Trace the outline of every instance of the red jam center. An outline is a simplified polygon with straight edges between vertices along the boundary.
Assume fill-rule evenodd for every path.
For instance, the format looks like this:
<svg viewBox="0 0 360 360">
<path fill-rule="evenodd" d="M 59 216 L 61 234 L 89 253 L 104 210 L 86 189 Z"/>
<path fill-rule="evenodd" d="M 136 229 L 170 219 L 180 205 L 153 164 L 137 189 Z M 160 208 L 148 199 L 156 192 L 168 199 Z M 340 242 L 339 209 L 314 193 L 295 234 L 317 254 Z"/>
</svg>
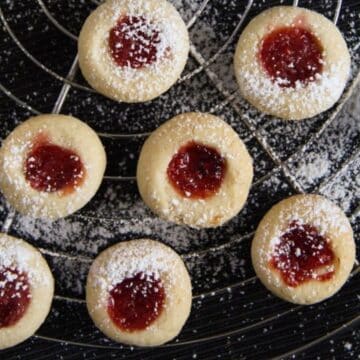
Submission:
<svg viewBox="0 0 360 360">
<path fill-rule="evenodd" d="M 133 277 L 124 279 L 121 283 L 119 283 L 111 290 L 108 305 L 108 313 L 113 322 L 122 330 L 130 332 L 145 329 L 159 317 L 163 309 L 165 298 L 165 291 L 160 279 L 156 278 L 154 274 L 149 275 L 139 272 Z"/>
<path fill-rule="evenodd" d="M 292 221 L 289 226 L 288 230 L 280 237 L 280 241 L 275 247 L 273 255 L 270 261 L 270 265 L 274 268 L 280 271 L 283 280 L 288 286 L 295 287 L 311 279 L 315 280 L 324 281 L 331 279 L 335 271 L 334 264 L 335 260 L 335 256 L 331 248 L 329 240 L 319 234 L 317 230 L 314 226 L 306 224 L 301 224 L 297 221 Z"/>
<path fill-rule="evenodd" d="M 46 192 L 53 192 L 61 190 L 68 192 L 72 192 L 75 188 L 75 187 L 80 185 L 84 177 L 84 168 L 79 156 L 73 151 L 51 143 L 48 141 L 43 139 L 34 143 L 34 146 L 28 154 L 25 163 L 25 177 L 33 189 Z"/>
<path fill-rule="evenodd" d="M 226 167 L 226 161 L 215 148 L 200 144 L 192 141 L 180 148 L 178 152 L 174 155 L 169 164 L 167 170 L 167 174 L 171 184 L 182 196 L 195 199 L 202 199 L 210 197 L 219 190 L 225 175 Z"/>
<path fill-rule="evenodd" d="M 7 327 L 14 325 L 22 318 L 28 307 L 31 299 L 30 288 L 27 274 L 19 271 L 15 268 L 10 268 L 6 267 L 0 269 L 0 328 Z"/>
<path fill-rule="evenodd" d="M 259 55 L 262 64 L 268 75 L 282 87 L 295 87 L 297 81 L 306 84 L 316 79 L 316 75 L 322 73 L 323 64 L 322 57 L 323 49 L 319 40 L 307 29 L 300 27 L 281 27 L 273 31 L 263 39 Z"/>
<path fill-rule="evenodd" d="M 110 30 L 109 41 L 110 52 L 115 62 L 121 67 L 130 67 L 136 69 L 155 63 L 158 57 L 158 50 L 160 42 L 161 42 L 159 29 L 153 24 L 141 16 L 125 16 L 120 18 L 116 26 Z"/>
</svg>

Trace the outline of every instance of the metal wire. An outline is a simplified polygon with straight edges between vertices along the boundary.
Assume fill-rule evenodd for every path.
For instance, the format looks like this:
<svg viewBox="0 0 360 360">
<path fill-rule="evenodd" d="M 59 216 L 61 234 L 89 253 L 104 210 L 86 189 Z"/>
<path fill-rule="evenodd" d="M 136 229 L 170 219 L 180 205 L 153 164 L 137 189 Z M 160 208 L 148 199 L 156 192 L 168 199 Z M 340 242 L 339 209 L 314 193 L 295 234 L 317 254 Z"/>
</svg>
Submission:
<svg viewBox="0 0 360 360">
<path fill-rule="evenodd" d="M 297 155 L 303 152 L 309 142 L 319 138 L 332 122 L 340 111 L 345 101 L 351 94 L 355 86 L 359 81 L 360 75 L 358 75 L 349 89 L 335 109 L 332 114 L 310 138 L 307 143 L 299 146 L 285 161 L 281 161 L 279 157 L 259 131 L 250 120 L 243 116 L 240 117 L 251 134 L 249 138 L 255 138 L 259 144 L 272 160 L 276 166 L 267 174 L 256 181 L 253 185 L 258 185 L 273 175 L 277 171 L 282 170 L 289 183 L 295 192 L 300 193 L 304 192 L 303 187 L 292 174 L 288 166 L 289 162 Z M 214 112 L 220 110 L 229 104 L 237 113 L 241 115 L 241 110 L 235 102 L 238 92 L 230 93 L 226 90 L 218 76 L 208 68 L 215 62 L 221 53 L 227 49 L 230 44 L 238 34 L 253 4 L 253 0 L 249 0 L 242 16 L 228 40 L 206 61 L 192 43 L 191 54 L 199 65 L 196 69 L 182 77 L 179 82 L 190 80 L 197 74 L 204 71 L 225 99 L 222 103 L 216 105 L 210 110 Z M 6 30 L 14 42 L 24 54 L 38 67 L 63 83 L 61 90 L 57 98 L 52 111 L 54 113 L 60 113 L 69 90 L 72 87 L 92 92 L 95 90 L 72 81 L 77 71 L 77 57 L 75 58 L 69 71 L 65 78 L 45 66 L 30 53 L 19 40 L 9 25 L 0 6 L 0 17 Z M 207 341 L 245 332 L 275 320 L 292 312 L 299 310 L 302 306 L 298 306 L 284 312 L 245 327 L 204 338 L 178 343 L 165 344 L 164 347 L 171 347 Z M 190 253 L 183 256 L 184 260 L 204 255 L 210 252 L 223 251 L 232 244 L 252 238 L 253 232 L 230 240 L 224 244 L 213 246 L 203 250 Z M 316 191 L 321 192 L 335 181 L 339 175 L 351 165 L 360 155 L 360 147 L 343 163 L 337 171 L 318 185 Z M 49 20 L 55 27 L 75 42 L 78 38 L 68 30 L 54 18 L 42 0 L 37 0 L 40 7 Z M 93 260 L 89 257 L 52 251 L 41 248 L 40 251 L 44 254 L 55 257 L 63 257 L 70 260 L 81 261 L 89 263 Z M 227 287 L 196 295 L 194 299 L 224 292 L 229 288 L 235 288 L 256 281 L 256 276 L 238 282 Z M 16 96 L 0 83 L 0 90 L 18 104 L 35 114 L 39 114 L 40 112 Z M 304 350 L 331 336 L 340 330 L 339 328 L 304 345 L 286 354 L 281 355 L 281 358 Z M 99 133 L 101 137 L 117 138 L 148 137 L 149 132 L 133 134 L 119 134 Z M 188 28 L 192 27 L 206 8 L 209 0 L 204 0 L 201 4 L 188 23 Z M 6 232 L 10 231 L 12 223 L 16 215 L 15 211 L 10 211 L 4 223 L 2 231 Z M 106 176 L 105 179 L 109 181 L 132 181 L 136 179 L 131 176 Z M 115 347 L 65 341 L 70 344 L 99 348 L 117 348 Z M 342 6 L 342 1 L 338 0 L 333 20 L 337 24 Z M 70 301 L 84 303 L 84 299 L 77 299 L 56 295 L 55 298 L 59 301 Z M 53 341 L 64 341 L 62 340 L 36 335 L 37 337 Z M 353 220 L 359 215 L 359 206 L 351 216 Z M 356 317 L 348 323 L 358 322 L 360 317 Z M 353 276 L 359 272 L 359 266 L 353 272 Z M 297 6 L 299 2 L 295 0 L 292 5 Z M 97 4 L 100 2 L 92 0 Z"/>
<path fill-rule="evenodd" d="M 47 67 L 31 54 L 20 41 L 11 28 L 4 15 L 0 6 L 0 17 L 7 31 L 13 40 L 20 49 L 33 63 L 58 80 L 79 89 L 91 92 L 95 92 L 95 90 L 89 87 L 77 83 L 67 77 L 65 78 Z M 177 81 L 180 82 L 189 80 L 198 73 L 202 71 L 204 67 L 210 66 L 215 61 L 222 51 L 226 49 L 236 34 L 251 7 L 253 1 L 249 0 L 245 11 L 242 18 L 231 36 L 217 52 L 204 64 Z M 69 31 L 56 20 L 47 9 L 42 0 L 36 0 L 48 18 L 60 31 L 73 40 L 77 42 L 77 36 L 73 34 Z M 194 24 L 205 8 L 209 0 L 204 0 L 202 4 L 187 24 L 188 29 Z"/>
<path fill-rule="evenodd" d="M 198 344 L 202 342 L 206 342 L 219 339 L 242 334 L 255 329 L 272 322 L 292 313 L 298 312 L 306 306 L 302 305 L 296 305 L 289 309 L 266 318 L 262 320 L 246 326 L 232 330 L 223 332 L 222 333 L 201 338 L 185 341 L 170 343 L 158 346 L 156 348 L 169 348 L 189 345 Z M 273 359 L 282 359 L 287 357 L 287 356 L 296 354 L 334 335 L 343 329 L 360 320 L 360 314 L 348 322 L 343 324 L 338 328 L 314 340 Z M 98 345 L 68 341 L 66 340 L 68 344 L 106 349 L 118 349 L 118 346 L 108 345 Z M 47 337 L 40 335 L 35 335 L 35 336 L 46 340 L 65 341 L 60 339 Z M 253 282 L 257 278 L 255 277 L 242 281 L 240 285 L 235 286 L 242 286 L 247 283 Z M 350 275 L 351 278 L 360 272 L 360 266 L 357 266 Z M 70 298 L 54 296 L 59 300 L 69 301 Z M 71 301 L 82 303 L 85 301 L 76 299 L 71 299 Z M 223 292 L 229 287 L 222 289 Z M 213 291 L 208 293 L 213 295 Z"/>
</svg>

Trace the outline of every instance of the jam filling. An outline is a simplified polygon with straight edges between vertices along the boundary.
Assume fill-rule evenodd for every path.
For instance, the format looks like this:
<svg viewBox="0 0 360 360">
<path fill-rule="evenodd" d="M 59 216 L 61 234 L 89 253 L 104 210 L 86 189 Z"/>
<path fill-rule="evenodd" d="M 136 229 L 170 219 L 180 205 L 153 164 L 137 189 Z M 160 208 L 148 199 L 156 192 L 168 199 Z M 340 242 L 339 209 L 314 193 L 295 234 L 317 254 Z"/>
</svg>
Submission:
<svg viewBox="0 0 360 360">
<path fill-rule="evenodd" d="M 110 292 L 108 303 L 108 313 L 111 319 L 119 329 L 129 332 L 143 330 L 153 323 L 160 315 L 163 311 L 165 300 L 165 291 L 160 279 L 153 274 L 148 275 L 142 272 L 138 272 L 134 277 L 124 279 L 121 283 L 116 284 Z"/>
<path fill-rule="evenodd" d="M 85 174 L 84 167 L 79 156 L 74 151 L 51 143 L 46 138 L 39 138 L 34 144 L 25 161 L 24 171 L 26 180 L 28 181 L 33 189 L 44 192 L 55 192 L 61 190 L 67 193 L 71 192 L 82 183 Z"/>
<path fill-rule="evenodd" d="M 15 268 L 4 267 L 0 269 L 0 328 L 12 326 L 14 325 L 22 318 L 28 307 L 31 299 L 30 288 L 27 274 Z"/>
<path fill-rule="evenodd" d="M 226 168 L 226 161 L 216 149 L 212 147 L 204 145 L 191 141 L 180 148 L 178 152 L 174 155 L 169 164 L 167 170 L 167 175 L 171 184 L 179 194 L 185 197 L 195 199 L 205 199 L 215 194 L 219 189 L 225 176 Z"/>
<path fill-rule="evenodd" d="M 308 30 L 303 27 L 279 27 L 264 37 L 259 54 L 261 63 L 268 75 L 282 87 L 295 87 L 298 81 L 303 84 L 308 84 L 316 79 L 316 75 L 321 73 L 323 68 L 323 49 L 319 40 Z"/>
<path fill-rule="evenodd" d="M 161 42 L 160 31 L 156 25 L 148 21 L 142 16 L 125 16 L 120 18 L 116 25 L 110 30 L 109 37 L 109 46 L 112 57 L 118 66 L 123 67 L 130 67 L 136 69 L 155 63 L 158 59 L 159 55 L 158 50 Z"/>
<path fill-rule="evenodd" d="M 318 232 L 314 226 L 307 224 L 301 224 L 297 221 L 292 221 L 289 226 L 288 230 L 281 236 L 278 244 L 276 244 L 270 263 L 271 266 L 279 271 L 284 282 L 291 287 L 296 287 L 301 284 L 310 280 L 325 281 L 331 279 L 335 272 L 334 264 L 335 262 L 335 256 L 330 245 L 330 241 Z"/>
</svg>

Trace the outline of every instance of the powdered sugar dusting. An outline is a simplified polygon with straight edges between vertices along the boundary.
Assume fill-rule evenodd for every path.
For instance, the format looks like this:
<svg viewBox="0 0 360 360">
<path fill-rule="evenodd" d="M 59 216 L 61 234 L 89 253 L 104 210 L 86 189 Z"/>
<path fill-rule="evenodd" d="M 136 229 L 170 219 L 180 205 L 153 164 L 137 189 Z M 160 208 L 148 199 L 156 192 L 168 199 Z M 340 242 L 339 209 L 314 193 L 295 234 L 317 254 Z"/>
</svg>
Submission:
<svg viewBox="0 0 360 360">
<path fill-rule="evenodd" d="M 335 256 L 331 246 L 331 242 L 325 237 L 319 234 L 316 228 L 313 226 L 298 220 L 294 220 L 288 226 L 276 243 L 274 247 L 269 265 L 280 272 L 283 280 L 289 287 L 296 287 L 309 280 L 314 280 L 327 281 L 331 279 L 335 272 Z"/>
<path fill-rule="evenodd" d="M 138 0 L 128 4 L 123 1 L 113 2 L 112 11 L 112 20 L 116 25 L 116 22 L 121 20 L 124 15 L 124 9 L 126 9 L 126 17 L 142 19 L 140 25 L 132 27 L 128 25 L 122 30 L 125 34 L 124 36 L 135 43 L 139 44 L 139 53 L 150 51 L 146 46 L 154 45 L 156 49 L 156 59 L 159 61 L 166 61 L 170 58 L 167 57 L 173 46 L 178 46 L 174 24 L 165 21 L 165 13 L 163 7 L 154 8 L 148 1 Z M 118 68 L 116 70 L 118 76 L 125 71 L 125 78 L 135 76 L 139 73 L 128 64 L 124 67 Z M 143 59 L 137 57 L 139 62 L 143 62 L 143 66 L 149 67 L 160 76 L 159 67 L 157 61 L 153 61 L 149 64 Z M 152 43 L 149 39 L 156 34 L 158 34 Z M 145 17 L 147 13 L 151 13 L 151 19 Z M 103 40 L 109 42 L 108 38 L 109 32 Z M 122 46 L 122 43 L 117 43 L 118 48 Z M 177 51 L 176 47 L 174 50 Z"/>
<path fill-rule="evenodd" d="M 97 279 L 97 285 L 102 289 L 109 291 L 117 284 L 122 282 L 124 279 L 132 277 L 138 273 L 141 272 L 148 276 L 154 275 L 156 279 L 161 278 L 161 274 L 171 273 L 176 255 L 169 250 L 160 245 L 155 242 L 144 241 L 140 240 L 133 240 L 132 242 L 124 243 L 113 249 L 109 257 L 100 266 L 96 260 L 90 270 L 90 275 Z"/>
<path fill-rule="evenodd" d="M 311 225 L 316 228 L 320 235 L 325 236 L 332 236 L 329 233 L 329 228 L 336 232 L 339 237 L 343 233 L 347 233 L 351 228 L 348 220 L 340 208 L 339 208 L 328 200 L 324 198 L 317 197 L 312 199 L 305 196 L 302 198 L 298 198 L 293 207 L 292 205 L 290 212 L 288 207 L 279 213 L 279 218 L 282 224 L 290 224 L 295 221 L 296 222 L 304 223 L 304 219 L 311 219 Z M 271 247 L 273 247 L 279 243 L 279 239 L 285 230 L 279 226 L 277 229 L 277 233 L 270 241 Z"/>
<path fill-rule="evenodd" d="M 311 178 L 313 182 L 314 181 L 319 178 L 325 177 L 325 176 L 329 175 L 330 171 L 330 167 L 328 159 L 325 158 L 320 156 L 319 157 L 317 153 L 311 153 L 310 155 L 309 153 L 309 158 L 307 162 L 303 164 L 302 165 L 298 170 L 299 177 L 303 177 L 307 179 Z"/>
<path fill-rule="evenodd" d="M 27 274 L 29 278 L 31 286 L 44 286 L 49 285 L 49 278 L 48 274 L 42 272 L 40 263 L 42 260 L 40 253 L 24 245 L 23 241 L 15 238 L 10 238 L 6 235 L 0 233 L 0 268 L 15 268 L 22 272 Z"/>
<path fill-rule="evenodd" d="M 285 88 L 281 86 L 281 81 L 272 81 L 272 79 L 264 76 L 258 71 L 251 72 L 243 71 L 239 72 L 239 77 L 242 82 L 244 91 L 257 99 L 262 108 L 270 108 L 276 111 L 284 108 L 290 114 L 294 114 L 305 109 L 308 113 L 313 113 L 315 109 L 322 105 L 325 99 L 334 102 L 341 96 L 343 89 L 337 85 L 342 82 L 342 75 L 340 71 L 343 67 L 343 64 L 332 64 L 329 71 L 316 75 L 316 80 L 305 85 L 297 80 L 295 88 Z M 299 92 L 306 91 L 306 101 L 299 101 Z M 282 97 L 284 93 L 286 97 Z M 256 63 L 254 66 L 258 66 Z"/>
</svg>

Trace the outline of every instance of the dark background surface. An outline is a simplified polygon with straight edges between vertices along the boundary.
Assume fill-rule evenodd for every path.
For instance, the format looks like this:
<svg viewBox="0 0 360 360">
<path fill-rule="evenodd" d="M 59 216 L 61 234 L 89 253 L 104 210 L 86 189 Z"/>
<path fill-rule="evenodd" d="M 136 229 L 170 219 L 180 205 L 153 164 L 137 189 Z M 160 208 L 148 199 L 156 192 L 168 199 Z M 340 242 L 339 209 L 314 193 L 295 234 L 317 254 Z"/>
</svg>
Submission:
<svg viewBox="0 0 360 360">
<path fill-rule="evenodd" d="M 231 65 L 234 48 L 240 32 L 246 22 L 263 9 L 280 3 L 280 1 L 255 1 L 240 28 L 235 29 L 246 9 L 247 1 L 211 0 L 189 31 L 195 49 L 183 74 L 189 74 L 217 52 L 227 42 L 223 52 L 209 66 L 175 85 L 168 93 L 149 103 L 132 105 L 117 104 L 89 90 L 76 65 L 76 37 L 85 18 L 96 5 L 94 0 L 24 0 L 0 0 L 3 26 L 0 31 L 0 135 L 2 139 L 19 123 L 35 113 L 59 112 L 74 115 L 85 121 L 99 132 L 107 151 L 109 162 L 104 183 L 95 198 L 81 211 L 63 220 L 52 222 L 28 218 L 13 212 L 0 197 L 0 226 L 11 234 L 21 237 L 40 248 L 52 268 L 56 281 L 56 294 L 51 314 L 34 337 L 19 346 L 0 352 L 0 359 L 218 359 L 257 359 L 295 356 L 299 359 L 353 359 L 360 357 L 360 279 L 357 266 L 353 276 L 339 293 L 323 303 L 307 307 L 298 307 L 275 298 L 264 289 L 254 275 L 250 259 L 250 240 L 259 220 L 272 205 L 289 194 L 300 192 L 315 192 L 323 194 L 339 204 L 350 218 L 358 241 L 359 228 L 360 170 L 360 104 L 359 89 L 350 89 L 359 71 L 360 35 L 360 1 L 343 1 L 338 24 L 346 39 L 352 56 L 352 76 L 343 98 L 334 108 L 317 117 L 303 122 L 287 123 L 262 115 L 243 101 L 237 93 Z M 152 130 L 175 114 L 191 110 L 210 111 L 221 116 L 233 126 L 245 142 L 254 159 L 255 179 L 247 205 L 238 216 L 220 229 L 196 230 L 169 224 L 156 218 L 141 202 L 133 179 L 139 150 L 147 132 Z M 106 339 L 95 329 L 86 312 L 84 301 L 84 285 L 88 266 L 99 251 L 118 241 L 144 236 L 158 239 L 170 245 L 183 256 L 192 276 L 195 295 L 192 314 L 179 338 L 167 345 L 153 349 L 136 349 L 116 344 Z M 301 1 L 300 4 L 321 12 L 332 19 L 336 11 L 337 1 Z M 201 0 L 177 0 L 173 2 L 188 23 L 201 4 Z"/>
</svg>

